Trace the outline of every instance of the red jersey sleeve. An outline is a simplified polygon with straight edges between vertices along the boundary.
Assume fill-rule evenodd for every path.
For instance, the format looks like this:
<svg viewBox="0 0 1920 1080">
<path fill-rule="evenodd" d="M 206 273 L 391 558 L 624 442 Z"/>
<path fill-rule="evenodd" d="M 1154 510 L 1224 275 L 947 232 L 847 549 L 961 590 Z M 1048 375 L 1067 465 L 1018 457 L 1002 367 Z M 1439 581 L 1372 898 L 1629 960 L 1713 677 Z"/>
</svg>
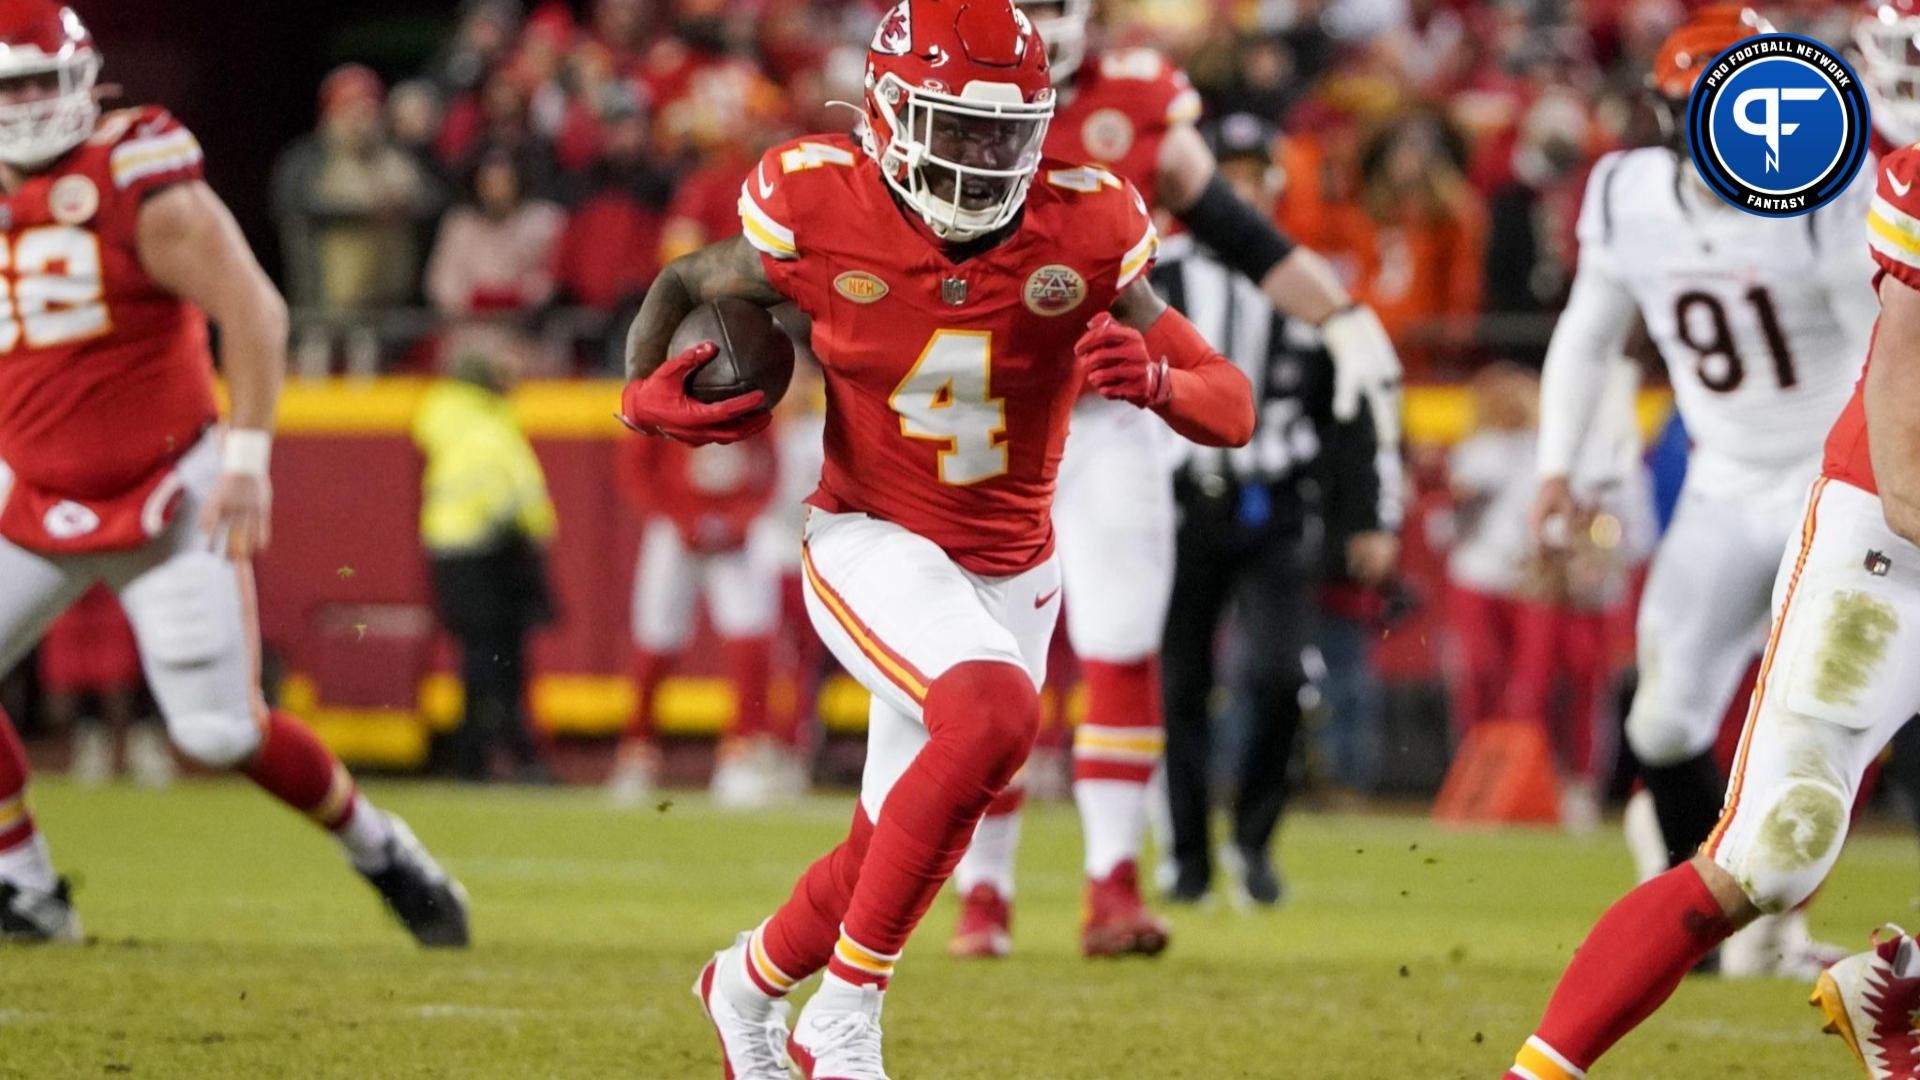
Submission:
<svg viewBox="0 0 1920 1080">
<path fill-rule="evenodd" d="M 1920 289 L 1920 191 L 1914 190 L 1920 177 L 1920 145 L 1898 150 L 1880 161 L 1875 194 L 1868 215 L 1868 238 L 1872 255 L 1882 274 L 1890 275 L 1909 288 Z"/>
<path fill-rule="evenodd" d="M 1124 194 L 1118 233 L 1119 239 L 1127 244 L 1120 258 L 1119 275 L 1116 281 L 1116 291 L 1122 290 L 1151 269 L 1157 257 L 1159 246 L 1159 238 L 1144 197 L 1132 184 L 1122 181 Z"/>
<path fill-rule="evenodd" d="M 820 183 L 822 170 L 850 169 L 856 165 L 855 151 L 842 140 L 820 141 L 803 138 L 769 149 L 742 183 L 738 203 L 742 231 L 747 241 L 761 253 L 762 263 L 774 287 L 806 310 L 813 311 L 816 298 L 808 295 L 809 276 L 804 273 L 806 220 L 803 208 L 821 209 L 841 200 L 833 199 L 829 186 Z M 809 186 L 821 189 L 808 194 Z"/>
<path fill-rule="evenodd" d="M 112 114 L 103 119 L 94 139 L 111 145 L 108 168 L 114 188 L 135 205 L 150 194 L 177 183 L 203 179 L 204 157 L 196 137 L 162 107 L 150 106 Z"/>
</svg>

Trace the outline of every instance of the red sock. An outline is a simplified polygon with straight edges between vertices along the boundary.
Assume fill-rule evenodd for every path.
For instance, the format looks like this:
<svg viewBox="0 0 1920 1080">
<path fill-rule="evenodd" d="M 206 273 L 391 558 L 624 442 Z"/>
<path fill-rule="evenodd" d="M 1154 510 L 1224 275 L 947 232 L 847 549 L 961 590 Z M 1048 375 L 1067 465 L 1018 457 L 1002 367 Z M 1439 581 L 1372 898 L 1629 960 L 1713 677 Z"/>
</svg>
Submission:
<svg viewBox="0 0 1920 1080">
<path fill-rule="evenodd" d="M 1649 881 L 1627 894 L 1604 914 L 1577 951 L 1553 994 L 1537 1033 L 1519 1053 L 1515 1075 L 1531 1075 L 1538 1080 L 1577 1080 L 1597 1059 L 1665 1002 L 1692 968 L 1731 933 L 1733 929 L 1696 869 L 1688 862 Z"/>
<path fill-rule="evenodd" d="M 798 983 L 829 964 L 875 828 L 858 804 L 848 838 L 808 868 L 800 878 L 787 902 L 756 932 L 748 953 L 748 977 L 762 992 L 776 996 L 783 995 Z"/>
<path fill-rule="evenodd" d="M 723 645 L 726 669 L 735 695 L 736 707 L 733 737 L 750 738 L 767 734 L 769 730 L 769 709 L 768 704 L 771 643 L 767 637 L 727 640 Z"/>
<path fill-rule="evenodd" d="M 335 757 L 304 723 L 275 710 L 269 716 L 262 742 L 244 773 L 261 788 L 330 831 L 339 831 L 352 820 L 357 789 L 353 779 Z"/>
<path fill-rule="evenodd" d="M 1087 692 L 1087 713 L 1083 724 L 1076 730 L 1073 746 L 1073 780 L 1111 780 L 1147 784 L 1159 760 L 1164 741 L 1158 657 L 1129 663 L 1082 661 L 1082 673 Z"/>
<path fill-rule="evenodd" d="M 35 826 L 24 795 L 30 771 L 26 755 L 10 720 L 4 711 L 0 709 L 0 852 L 8 851 L 32 839 L 35 833 Z"/>
<path fill-rule="evenodd" d="M 930 738 L 887 795 L 854 891 L 828 971 L 848 983 L 886 987 L 894 959 L 965 851 L 981 816 L 1023 763 L 1037 734 L 1039 698 L 1025 670 L 999 661 L 965 661 L 932 681 L 922 707 Z"/>
<path fill-rule="evenodd" d="M 631 659 L 635 690 L 635 703 L 634 710 L 624 733 L 624 739 L 631 742 L 652 743 L 656 735 L 654 704 L 656 693 L 668 670 L 671 658 L 667 655 L 636 648 Z"/>
</svg>

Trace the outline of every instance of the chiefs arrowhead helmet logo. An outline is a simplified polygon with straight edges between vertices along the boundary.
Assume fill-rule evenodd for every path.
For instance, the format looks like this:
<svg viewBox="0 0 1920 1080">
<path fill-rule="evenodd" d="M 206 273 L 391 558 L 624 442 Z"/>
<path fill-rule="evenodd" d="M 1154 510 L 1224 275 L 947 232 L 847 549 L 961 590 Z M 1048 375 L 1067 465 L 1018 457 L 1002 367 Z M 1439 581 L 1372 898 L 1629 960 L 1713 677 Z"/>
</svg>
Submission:
<svg viewBox="0 0 1920 1080">
<path fill-rule="evenodd" d="M 900 0 L 881 21 L 871 45 L 872 51 L 885 55 L 905 55 L 910 51 L 912 44 L 912 32 L 910 8 L 912 0 Z"/>
</svg>

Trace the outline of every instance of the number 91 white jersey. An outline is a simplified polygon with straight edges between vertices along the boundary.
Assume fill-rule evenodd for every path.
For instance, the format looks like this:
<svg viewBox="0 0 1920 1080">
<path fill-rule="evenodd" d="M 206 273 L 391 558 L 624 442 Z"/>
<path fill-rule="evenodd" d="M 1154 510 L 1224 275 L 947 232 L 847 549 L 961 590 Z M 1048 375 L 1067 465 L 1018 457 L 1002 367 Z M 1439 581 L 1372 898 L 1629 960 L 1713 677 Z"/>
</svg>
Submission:
<svg viewBox="0 0 1920 1080">
<path fill-rule="evenodd" d="M 1622 338 L 1630 329 L 1630 300 L 1662 356 L 1696 456 L 1734 469 L 1769 472 L 1817 460 L 1827 431 L 1846 403 L 1862 368 L 1877 308 L 1865 231 L 1866 208 L 1872 194 L 1872 161 L 1841 198 L 1813 213 L 1792 218 L 1764 218 L 1739 211 L 1706 191 L 1672 152 L 1655 146 L 1603 156 L 1589 179 L 1577 228 L 1581 246 L 1575 302 L 1626 313 L 1605 320 Z M 1555 333 L 1588 333 L 1581 319 L 1565 319 Z"/>
</svg>

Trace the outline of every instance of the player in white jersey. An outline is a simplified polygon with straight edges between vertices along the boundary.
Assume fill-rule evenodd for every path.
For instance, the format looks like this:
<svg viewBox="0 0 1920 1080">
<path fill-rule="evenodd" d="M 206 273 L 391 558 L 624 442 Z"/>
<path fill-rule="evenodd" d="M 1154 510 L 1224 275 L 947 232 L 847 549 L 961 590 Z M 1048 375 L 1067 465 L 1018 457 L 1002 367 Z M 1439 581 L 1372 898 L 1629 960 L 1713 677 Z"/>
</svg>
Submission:
<svg viewBox="0 0 1920 1080">
<path fill-rule="evenodd" d="M 1550 343 L 1543 377 L 1536 534 L 1544 543 L 1574 507 L 1567 476 L 1588 434 L 1607 369 L 1640 319 L 1667 365 L 1676 403 L 1694 443 L 1679 505 L 1653 562 L 1637 624 L 1639 684 L 1625 732 L 1655 806 L 1671 866 L 1688 859 L 1714 826 L 1726 784 L 1711 753 L 1725 708 L 1765 637 L 1774 570 L 1800 516 L 1805 489 L 1819 470 L 1823 440 L 1860 374 L 1877 308 L 1864 230 L 1872 169 L 1835 202 L 1802 217 L 1764 218 L 1744 213 L 1710 193 L 1678 148 L 1679 119 L 1694 78 L 1725 46 L 1768 28 L 1749 13 L 1712 8 L 1668 37 L 1655 61 L 1651 87 L 1664 108 L 1671 143 L 1603 156 L 1590 177 L 1578 224 L 1579 263 L 1571 295 Z M 1726 951 L 1728 973 L 1759 974 L 1800 963 L 1806 942 L 1801 921 L 1789 915 L 1785 924 L 1769 922 Z"/>
</svg>

